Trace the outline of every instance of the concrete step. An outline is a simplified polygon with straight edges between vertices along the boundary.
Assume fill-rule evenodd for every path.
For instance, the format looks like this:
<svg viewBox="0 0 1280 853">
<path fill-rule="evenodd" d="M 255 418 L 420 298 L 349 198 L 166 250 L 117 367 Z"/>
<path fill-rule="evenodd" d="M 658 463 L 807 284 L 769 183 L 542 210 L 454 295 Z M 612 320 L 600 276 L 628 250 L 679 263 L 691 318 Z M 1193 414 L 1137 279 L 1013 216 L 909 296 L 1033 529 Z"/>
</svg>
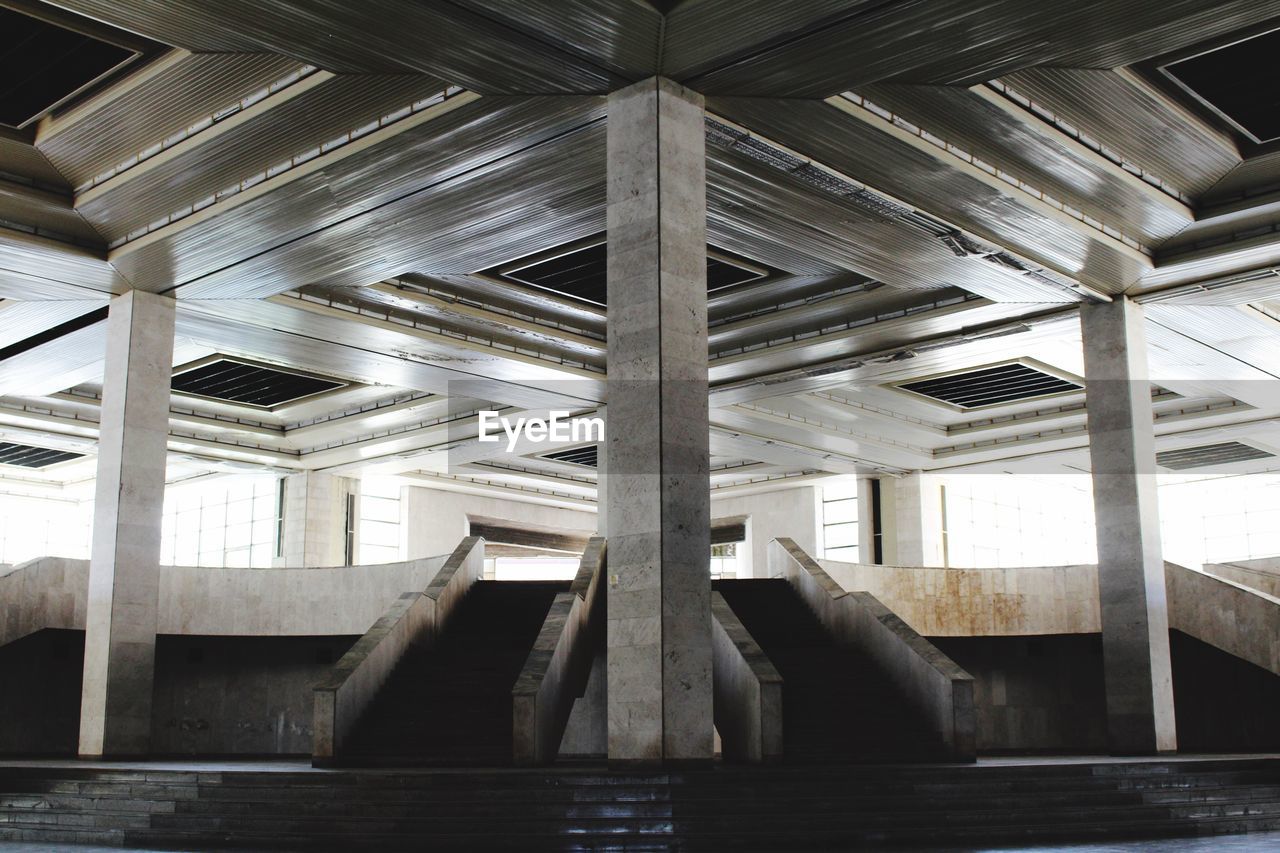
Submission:
<svg viewBox="0 0 1280 853">
<path fill-rule="evenodd" d="M 421 849 L 422 845 L 496 849 L 550 849 L 617 845 L 691 849 L 809 849 L 826 846 L 952 845 L 1033 839 L 1150 837 L 1270 829 L 1280 826 L 1280 760 L 1228 760 L 987 767 L 720 768 L 702 771 L 464 771 L 223 772 L 173 777 L 169 783 L 148 778 L 145 771 L 108 771 L 99 779 L 92 770 L 0 767 L 0 839 L 53 845 L 85 842 L 198 849 L 221 846 L 260 849 Z"/>
</svg>

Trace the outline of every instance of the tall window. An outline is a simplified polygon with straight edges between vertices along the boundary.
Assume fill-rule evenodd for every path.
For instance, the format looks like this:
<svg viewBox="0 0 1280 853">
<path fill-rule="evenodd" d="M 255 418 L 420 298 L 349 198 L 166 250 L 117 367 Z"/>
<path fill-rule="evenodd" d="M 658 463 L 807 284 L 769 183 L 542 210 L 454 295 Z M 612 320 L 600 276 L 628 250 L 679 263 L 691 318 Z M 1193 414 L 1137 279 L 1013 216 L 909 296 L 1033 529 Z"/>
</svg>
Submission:
<svg viewBox="0 0 1280 853">
<path fill-rule="evenodd" d="M 1197 568 L 1207 562 L 1222 562 L 1280 555 L 1280 473 L 1207 478 L 1182 475 L 1165 475 L 1160 478 L 1159 495 L 1162 535 L 1166 560 Z"/>
<path fill-rule="evenodd" d="M 404 559 L 401 543 L 401 520 L 400 483 L 392 477 L 365 476 L 360 482 L 358 541 L 358 563 L 364 565 L 397 562 Z"/>
<path fill-rule="evenodd" d="M 846 483 L 840 482 L 825 486 L 821 490 L 822 504 L 823 558 L 846 562 L 859 562 L 858 504 L 856 482 L 850 481 Z"/>
<path fill-rule="evenodd" d="M 15 564 L 43 556 L 55 556 L 87 560 L 89 555 L 92 512 L 92 502 L 78 502 L 10 495 L 0 495 L 0 564 Z"/>
<path fill-rule="evenodd" d="M 736 578 L 738 574 L 738 551 L 745 543 L 731 543 L 715 544 L 711 546 L 710 572 L 713 579 L 725 578 L 729 579 Z"/>
<path fill-rule="evenodd" d="M 174 484 L 166 488 L 162 528 L 161 563 L 169 565 L 224 567 L 269 567 L 276 550 L 278 479 L 274 474 L 239 474 L 205 478 L 189 483 Z"/>
<path fill-rule="evenodd" d="M 283 476 L 277 479 L 276 496 L 275 541 L 275 557 L 280 558 L 285 556 L 285 517 L 287 490 L 286 480 Z"/>
<path fill-rule="evenodd" d="M 518 557 L 506 556 L 486 559 L 486 578 L 496 580 L 573 580 L 579 568 L 579 558 L 575 556 L 545 554 L 531 557 Z"/>
<path fill-rule="evenodd" d="M 1066 565 L 1097 562 L 1091 485 L 1087 476 L 965 475 L 948 477 L 945 483 L 945 516 L 948 565 L 957 567 L 978 568 Z"/>
</svg>

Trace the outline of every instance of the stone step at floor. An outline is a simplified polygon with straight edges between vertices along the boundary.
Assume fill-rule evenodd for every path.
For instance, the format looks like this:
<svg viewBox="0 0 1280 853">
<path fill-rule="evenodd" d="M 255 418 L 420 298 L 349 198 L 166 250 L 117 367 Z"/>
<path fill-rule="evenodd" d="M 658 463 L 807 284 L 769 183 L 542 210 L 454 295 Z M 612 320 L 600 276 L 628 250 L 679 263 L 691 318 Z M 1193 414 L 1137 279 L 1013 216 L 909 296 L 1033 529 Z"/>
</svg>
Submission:
<svg viewBox="0 0 1280 853">
<path fill-rule="evenodd" d="M 515 849 L 560 849 L 650 838 L 661 850 L 677 838 L 682 849 L 802 849 L 834 844 L 844 846 L 1166 836 L 1280 828 L 1280 759 L 1217 760 L 1021 766 L 929 767 L 722 768 L 677 773 L 576 771 L 458 771 L 220 772 L 147 779 L 146 771 L 108 771 L 111 778 L 95 779 L 91 770 L 0 769 L 0 839 L 51 844 L 85 842 L 199 849 L 221 846 L 260 849 L 416 849 L 424 844 Z M 151 792 L 149 812 L 141 809 L 141 790 Z"/>
<path fill-rule="evenodd" d="M 107 770 L 61 766 L 0 767 L 0 791 L 6 794 L 38 789 L 42 792 L 82 794 L 89 797 L 216 794 L 220 792 L 269 791 L 280 797 L 320 794 L 382 796 L 386 790 L 408 791 L 429 790 L 433 796 L 469 796 L 476 791 L 488 796 L 521 795 L 533 788 L 541 793 L 640 790 L 683 784 L 689 778 L 682 772 L 640 771 L 618 774 L 591 767 L 580 769 L 425 772 L 399 771 L 292 771 L 282 770 L 157 774 L 153 771 Z M 1053 764 L 985 763 L 978 775 L 968 766 L 874 766 L 811 768 L 770 767 L 769 778 L 771 790 L 800 792 L 827 784 L 839 784 L 844 792 L 926 793 L 937 796 L 966 791 L 1068 791 L 1094 789 L 1158 790 L 1233 785 L 1261 785 L 1276 778 L 1272 761 L 1213 758 L 1161 763 L 1141 761 L 1091 763 L 1076 758 Z M 718 768 L 715 787 L 688 789 L 688 795 L 724 792 L 734 795 L 751 791 L 755 776 L 733 772 L 738 768 Z M 280 789 L 280 779 L 288 779 L 288 788 Z"/>
<path fill-rule="evenodd" d="M 866 823 L 895 824 L 909 817 L 923 825 L 941 820 L 949 825 L 967 822 L 989 823 L 1024 822 L 1029 814 L 1085 814 L 1105 816 L 1127 810 L 1134 813 L 1160 808 L 1217 811 L 1224 809 L 1265 813 L 1280 810 L 1280 797 L 1237 790 L 1213 795 L 1111 801 L 1101 798 L 1012 803 L 999 799 L 983 801 L 934 801 L 927 807 L 904 810 L 901 801 L 855 802 L 835 797 L 817 797 L 805 800 L 786 800 L 769 807 L 732 800 L 695 800 L 655 798 L 643 801 L 526 802 L 520 811 L 525 818 L 556 819 L 568 815 L 578 819 L 606 819 L 616 816 L 621 805 L 630 817 L 649 818 L 670 814 L 674 804 L 683 816 L 723 817 L 754 822 L 838 817 L 854 808 L 872 816 Z M 180 804 L 173 810 L 156 810 L 154 814 L 205 815 L 221 817 L 320 820 L 355 818 L 371 820 L 401 820 L 409 816 L 416 820 L 510 819 L 512 803 L 476 803 L 468 805 L 409 802 L 378 804 L 311 804 L 302 808 L 280 809 L 276 803 L 226 802 L 196 802 Z"/>
<path fill-rule="evenodd" d="M 514 802 L 530 810 L 628 803 L 639 805 L 672 803 L 671 794 L 657 789 L 593 790 L 568 792 L 500 792 L 504 794 L 422 798 L 414 793 L 389 790 L 381 796 L 317 798 L 273 796 L 261 789 L 207 789 L 195 797 L 161 801 L 52 794 L 28 794 L 0 797 L 0 808 L 19 813 L 50 810 L 97 811 L 142 814 L 180 811 L 185 813 L 358 814 L 395 813 L 411 807 L 417 813 L 500 813 Z M 1248 801 L 1280 801 L 1280 785 L 1225 785 L 1211 788 L 1175 788 L 1150 791 L 1074 791 L 1043 793 L 978 792 L 927 797 L 930 810 L 970 810 L 995 807 L 1005 810 L 1040 809 L 1056 806 L 1104 806 L 1110 804 L 1185 804 Z M 855 808 L 883 814 L 901 805 L 902 797 L 817 791 L 786 793 L 786 809 Z M 733 811 L 744 801 L 742 792 L 735 790 L 688 791 L 679 798 L 684 809 Z M 751 804 L 751 813 L 771 814 L 782 809 L 781 804 Z"/>
<path fill-rule="evenodd" d="M 1211 816 L 1201 812 L 1187 818 L 1164 814 L 1149 817 L 1131 816 L 1101 824 L 1079 819 L 998 825 L 983 823 L 960 826 L 953 821 L 944 825 L 903 827 L 863 825 L 852 827 L 846 822 L 810 820 L 792 825 L 778 823 L 754 825 L 736 821 L 715 823 L 697 818 L 593 821 L 582 819 L 547 821 L 541 824 L 461 823 L 356 825 L 343 832 L 330 825 L 316 826 L 276 820 L 261 821 L 258 828 L 222 818 L 200 827 L 187 822 L 147 829 L 81 828 L 44 824 L 8 827 L 0 823 L 0 838 L 12 840 L 89 843 L 122 843 L 131 846 L 161 847 L 182 840 L 181 849 L 204 849 L 217 846 L 261 848 L 311 849 L 329 844 L 335 849 L 413 849 L 465 839 L 467 850 L 514 844 L 529 849 L 579 849 L 587 839 L 632 839 L 648 833 L 675 839 L 682 850 L 695 838 L 716 839 L 709 849 L 733 849 L 755 841 L 763 849 L 805 849 L 825 846 L 837 838 L 841 849 L 868 844 L 958 844 L 969 841 L 985 844 L 1076 839 L 1137 838 L 1267 831 L 1280 828 L 1280 819 L 1274 815 L 1260 816 L 1256 810 L 1237 809 Z M 572 836 L 573 845 L 565 844 L 566 836 Z"/>
</svg>

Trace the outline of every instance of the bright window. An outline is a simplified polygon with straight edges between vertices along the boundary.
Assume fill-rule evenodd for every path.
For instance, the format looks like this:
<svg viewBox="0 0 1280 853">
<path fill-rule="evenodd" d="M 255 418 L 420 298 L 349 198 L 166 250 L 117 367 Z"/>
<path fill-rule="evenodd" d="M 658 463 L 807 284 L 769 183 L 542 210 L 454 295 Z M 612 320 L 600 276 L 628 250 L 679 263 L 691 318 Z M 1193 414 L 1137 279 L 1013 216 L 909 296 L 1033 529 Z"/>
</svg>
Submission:
<svg viewBox="0 0 1280 853">
<path fill-rule="evenodd" d="M 835 481 L 821 489 L 822 503 L 823 558 L 832 560 L 855 563 L 859 561 L 858 503 L 856 481 Z"/>
<path fill-rule="evenodd" d="M 711 546 L 710 572 L 713 579 L 724 578 L 736 578 L 738 573 L 738 549 L 742 543 L 725 543 Z"/>
<path fill-rule="evenodd" d="M 358 564 L 365 565 L 399 562 L 404 559 L 401 540 L 401 487 L 399 481 L 390 477 L 366 476 L 360 482 L 358 541 Z"/>
<path fill-rule="evenodd" d="M 1091 484 L 1087 476 L 971 475 L 946 477 L 944 505 L 947 566 L 977 568 L 1087 564 L 1097 562 Z"/>
<path fill-rule="evenodd" d="M 9 495 L 0 495 L 0 564 L 15 564 L 43 556 L 55 556 L 78 559 L 87 559 L 89 554 L 92 502 L 78 502 Z"/>
<path fill-rule="evenodd" d="M 1184 475 L 1165 475 L 1160 477 L 1159 495 L 1162 536 L 1166 560 L 1196 568 L 1207 562 L 1222 562 L 1280 555 L 1280 473 L 1207 478 Z"/>
<path fill-rule="evenodd" d="M 278 476 L 271 474 L 238 474 L 201 478 L 193 482 L 173 484 L 165 488 L 160 561 L 166 565 L 256 568 L 270 567 L 276 549 Z"/>
<path fill-rule="evenodd" d="M 517 580 L 573 580 L 578 570 L 580 561 L 578 557 L 541 555 L 533 557 L 498 557 L 493 560 L 492 577 L 496 580 L 504 581 Z"/>
</svg>

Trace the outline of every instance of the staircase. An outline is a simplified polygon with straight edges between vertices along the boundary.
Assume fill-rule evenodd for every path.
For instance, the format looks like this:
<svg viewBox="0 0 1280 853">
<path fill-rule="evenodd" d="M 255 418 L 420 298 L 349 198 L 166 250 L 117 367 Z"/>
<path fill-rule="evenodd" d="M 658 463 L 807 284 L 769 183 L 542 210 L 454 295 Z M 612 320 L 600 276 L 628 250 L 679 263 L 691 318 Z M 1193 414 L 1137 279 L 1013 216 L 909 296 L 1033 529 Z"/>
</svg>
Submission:
<svg viewBox="0 0 1280 853">
<path fill-rule="evenodd" d="M 713 584 L 783 677 L 783 759 L 789 763 L 868 762 L 935 760 L 945 755 L 945 749 L 921 714 L 917 714 L 884 673 L 855 649 L 840 648 L 787 580 L 719 580 Z"/>
<path fill-rule="evenodd" d="M 619 849 L 746 850 L 881 848 L 911 846 L 967 847 L 982 844 L 1208 835 L 1280 829 L 1280 760 L 1238 759 L 903 766 L 724 767 L 683 772 L 623 771 L 583 768 L 555 770 L 470 770 L 448 769 L 318 771 L 282 765 L 278 770 L 115 768 L 0 766 L 0 839 L 50 847 L 76 843 L 189 850 L 217 848 L 316 850 L 508 849 L 513 850 Z"/>
<path fill-rule="evenodd" d="M 500 766 L 512 763 L 512 689 L 556 594 L 568 590 L 569 582 L 539 582 L 477 581 L 471 588 L 434 646 L 407 651 L 351 733 L 349 747 L 344 751 L 343 764 L 350 766 L 410 766 L 443 765 Z"/>
</svg>

